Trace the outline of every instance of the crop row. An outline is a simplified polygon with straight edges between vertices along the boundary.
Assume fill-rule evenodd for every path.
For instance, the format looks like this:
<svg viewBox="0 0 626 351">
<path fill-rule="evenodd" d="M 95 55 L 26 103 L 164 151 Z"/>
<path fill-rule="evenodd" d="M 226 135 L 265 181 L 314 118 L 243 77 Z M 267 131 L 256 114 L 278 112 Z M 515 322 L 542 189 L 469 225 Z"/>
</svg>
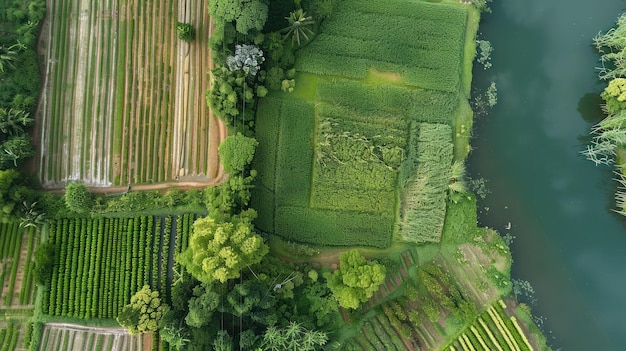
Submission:
<svg viewBox="0 0 626 351">
<path fill-rule="evenodd" d="M 18 223 L 11 223 L 0 224 L 0 254 L 5 263 L 0 270 L 0 281 L 3 285 L 7 284 L 8 288 L 3 296 L 5 306 L 11 306 L 14 295 L 19 295 L 19 304 L 23 305 L 28 304 L 32 296 L 32 276 L 31 272 L 33 265 L 32 260 L 35 242 L 35 233 L 34 228 L 24 229 L 20 228 Z M 20 291 L 16 291 L 16 282 L 19 267 L 22 267 L 23 272 L 21 285 L 18 287 Z M 20 256 L 20 253 L 23 248 L 27 249 L 25 255 Z M 28 240 L 23 243 L 23 239 Z M 5 281 L 8 276 L 8 282 Z"/>
<path fill-rule="evenodd" d="M 413 159 L 407 158 L 402 167 L 416 168 L 417 172 L 408 182 L 402 194 L 399 229 L 399 233 L 402 240 L 419 243 L 430 242 L 438 242 L 441 236 L 446 206 L 445 202 L 447 187 L 450 180 L 450 169 L 453 157 L 452 131 L 450 126 L 445 124 L 432 124 L 422 123 L 419 127 L 419 134 L 417 138 L 417 142 L 409 147 L 416 147 L 416 152 L 407 151 L 409 156 L 416 155 Z"/>
<path fill-rule="evenodd" d="M 0 351 L 12 351 L 16 349 L 19 334 L 20 330 L 20 325 L 13 320 L 9 320 L 6 328 L 0 329 Z"/>
<path fill-rule="evenodd" d="M 467 351 L 532 351 L 533 349 L 525 334 L 519 325 L 515 317 L 508 317 L 503 308 L 507 306 L 501 301 L 489 307 L 486 312 L 482 313 L 475 322 L 458 337 L 454 344 L 449 347 L 450 351 L 460 350 Z"/>
<path fill-rule="evenodd" d="M 50 228 L 50 242 L 56 245 L 58 254 L 55 260 L 50 289 L 44 309 L 44 313 L 82 318 L 111 318 L 116 316 L 121 307 L 128 303 L 130 296 L 146 284 L 165 293 L 167 274 L 173 253 L 170 249 L 170 237 L 177 234 L 172 225 L 173 217 L 143 217 L 129 218 L 62 219 L 52 224 Z M 183 231 L 190 230 L 191 226 L 182 226 Z M 188 237 L 188 233 L 182 232 L 181 236 Z"/>
</svg>

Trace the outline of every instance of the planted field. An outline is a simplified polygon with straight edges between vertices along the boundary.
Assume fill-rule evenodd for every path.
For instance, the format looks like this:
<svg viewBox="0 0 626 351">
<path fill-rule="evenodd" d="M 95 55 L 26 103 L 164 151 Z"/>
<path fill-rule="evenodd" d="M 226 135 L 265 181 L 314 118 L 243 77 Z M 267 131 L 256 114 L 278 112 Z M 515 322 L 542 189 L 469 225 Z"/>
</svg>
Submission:
<svg viewBox="0 0 626 351">
<path fill-rule="evenodd" d="M 146 349 L 142 343 L 142 336 L 136 336 L 130 335 L 126 329 L 118 328 L 96 328 L 67 324 L 50 323 L 45 325 L 39 351 L 140 351 Z"/>
<path fill-rule="evenodd" d="M 210 26 L 205 1 L 198 1 L 50 0 L 47 7 L 47 20 L 41 42 L 43 54 L 41 58 L 46 70 L 44 91 L 40 108 L 39 178 L 46 188 L 60 188 L 69 180 L 80 180 L 90 186 L 103 186 L 166 182 L 173 180 L 208 181 L 218 175 L 217 150 L 221 131 L 205 102 L 205 92 L 209 87 L 207 68 L 211 65 L 208 41 Z M 191 23 L 197 32 L 195 41 L 188 43 L 178 39 L 175 27 L 177 21 Z"/>
<path fill-rule="evenodd" d="M 57 250 L 49 294 L 44 299 L 43 312 L 52 315 L 82 318 L 114 318 L 124 305 L 128 303 L 133 294 L 147 284 L 160 292 L 162 296 L 169 296 L 169 287 L 173 277 L 174 253 L 183 250 L 194 219 L 193 214 L 176 217 L 153 217 L 74 219 L 63 219 L 51 224 L 49 231 L 50 242 L 57 246 Z"/>
<path fill-rule="evenodd" d="M 289 240 L 325 245 L 358 245 L 385 247 L 390 245 L 394 232 L 399 240 L 420 243 L 438 241 L 442 230 L 449 170 L 453 158 L 452 127 L 458 111 L 460 79 L 468 8 L 449 4 L 422 2 L 392 1 L 381 4 L 360 0 L 348 0 L 340 3 L 332 18 L 322 25 L 321 32 L 312 43 L 297 53 L 296 66 L 300 72 L 296 80 L 300 82 L 292 94 L 276 93 L 260 101 L 256 121 L 259 144 L 254 167 L 260 172 L 252 204 L 260 212 L 256 224 L 261 230 L 277 234 Z M 390 35 L 388 23 L 394 23 L 394 34 Z"/>
<path fill-rule="evenodd" d="M 0 280 L 1 284 L 0 297 L 0 303 L 7 309 L 17 309 L 32 308 L 32 304 L 34 295 L 34 284 L 31 273 L 34 263 L 35 233 L 34 227 L 26 229 L 20 228 L 18 223 L 0 224 Z"/>
<path fill-rule="evenodd" d="M 508 316 L 505 310 L 507 306 L 501 299 L 498 302 L 490 306 L 487 311 L 481 314 L 474 323 L 461 334 L 453 344 L 447 348 L 451 351 L 468 351 L 472 350 L 481 351 L 490 351 L 494 350 L 503 351 L 530 351 L 534 350 L 525 333 L 520 326 L 515 316 Z"/>
<path fill-rule="evenodd" d="M 402 82 L 408 85 L 429 89 L 457 92 L 459 88 L 462 59 L 462 50 L 464 43 L 467 18 L 466 9 L 452 4 L 440 4 L 425 2 L 393 1 L 381 3 L 364 0 L 355 0 L 339 3 L 337 12 L 350 14 L 340 19 L 336 17 L 323 26 L 322 33 L 313 43 L 302 50 L 301 59 L 296 62 L 296 69 L 320 75 L 333 75 L 356 79 L 365 79 L 371 68 L 381 72 L 394 72 L 401 76 Z"/>
</svg>

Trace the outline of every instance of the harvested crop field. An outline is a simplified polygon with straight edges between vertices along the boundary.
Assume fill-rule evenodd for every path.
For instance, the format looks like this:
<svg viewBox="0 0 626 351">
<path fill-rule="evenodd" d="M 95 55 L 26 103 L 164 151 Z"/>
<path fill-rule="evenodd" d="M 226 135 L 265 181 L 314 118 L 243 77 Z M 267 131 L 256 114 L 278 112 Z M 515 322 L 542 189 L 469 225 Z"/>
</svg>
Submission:
<svg viewBox="0 0 626 351">
<path fill-rule="evenodd" d="M 49 0 L 47 17 L 40 41 L 40 56 L 45 69 L 44 84 L 39 110 L 39 175 L 42 185 L 47 188 L 62 188 L 67 181 L 79 180 L 92 187 L 160 183 L 174 181 L 212 182 L 220 173 L 216 147 L 225 135 L 224 127 L 210 112 L 204 99 L 209 86 L 210 51 L 208 43 L 211 27 L 205 2 L 178 1 L 94 0 Z M 175 27 L 177 22 L 191 23 L 196 32 L 195 40 L 189 43 L 180 40 Z"/>
</svg>

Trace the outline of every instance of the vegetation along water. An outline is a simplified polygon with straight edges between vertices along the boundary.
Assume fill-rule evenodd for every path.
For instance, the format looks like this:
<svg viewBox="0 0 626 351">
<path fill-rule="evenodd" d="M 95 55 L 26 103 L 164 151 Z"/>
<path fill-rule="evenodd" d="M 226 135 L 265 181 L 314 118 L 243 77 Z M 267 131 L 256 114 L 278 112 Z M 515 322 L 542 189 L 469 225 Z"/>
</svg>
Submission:
<svg viewBox="0 0 626 351">
<path fill-rule="evenodd" d="M 478 120 L 470 160 L 473 177 L 486 177 L 491 193 L 479 204 L 481 225 L 492 226 L 504 233 L 509 232 L 515 237 L 512 247 L 514 260 L 513 276 L 530 281 L 535 291 L 534 311 L 544 317 L 543 327 L 555 348 L 566 350 L 622 350 L 626 342 L 625 305 L 623 300 L 626 282 L 623 268 L 626 264 L 626 238 L 623 217 L 609 210 L 616 208 L 613 196 L 616 186 L 610 166 L 597 167 L 580 154 L 589 141 L 588 130 L 602 117 L 599 94 L 607 84 L 598 80 L 599 54 L 593 46 L 592 38 L 600 31 L 605 32 L 614 25 L 617 17 L 624 9 L 624 2 L 618 0 L 586 1 L 544 0 L 511 1 L 493 3 L 493 13 L 483 17 L 480 37 L 490 40 L 494 48 L 491 70 L 475 69 L 475 84 L 485 86 L 494 80 L 498 85 L 499 100 L 489 117 Z"/>
</svg>

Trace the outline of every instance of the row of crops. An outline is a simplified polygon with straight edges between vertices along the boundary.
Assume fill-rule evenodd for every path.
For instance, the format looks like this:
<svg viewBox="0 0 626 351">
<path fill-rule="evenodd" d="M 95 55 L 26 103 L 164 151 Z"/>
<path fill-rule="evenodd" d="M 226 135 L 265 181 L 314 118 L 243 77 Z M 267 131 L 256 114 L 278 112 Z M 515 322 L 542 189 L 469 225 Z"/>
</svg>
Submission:
<svg viewBox="0 0 626 351">
<path fill-rule="evenodd" d="M 0 265 L 0 281 L 5 289 L 0 289 L 0 298 L 7 307 L 15 305 L 27 305 L 31 303 L 33 296 L 34 284 L 31 272 L 34 266 L 33 259 L 35 244 L 34 228 L 22 229 L 18 223 L 11 222 L 0 225 L 0 259 L 3 261 Z M 24 255 L 20 255 L 22 250 L 25 250 Z"/>
<path fill-rule="evenodd" d="M 488 308 L 486 312 L 482 313 L 473 324 L 462 333 L 453 344 L 448 347 L 449 351 L 491 351 L 495 350 L 502 351 L 532 351 L 533 347 L 528 340 L 526 335 L 520 326 L 515 316 L 509 317 L 504 310 L 508 307 L 502 300 L 500 300 Z"/>
<path fill-rule="evenodd" d="M 423 88 L 453 92 L 458 92 L 467 18 L 467 12 L 465 8 L 449 4 L 435 4 L 427 2 L 395 2 L 373 3 L 363 0 L 338 3 L 338 13 L 349 13 L 349 16 L 342 16 L 341 20 L 332 20 L 322 26 L 322 32 L 315 41 L 302 50 L 301 59 L 296 62 L 296 69 L 320 75 L 331 75 L 363 80 L 371 67 L 382 72 L 396 72 L 402 76 L 402 81 L 406 84 Z"/>
<path fill-rule="evenodd" d="M 205 55 L 208 44 L 209 20 L 205 1 L 187 5 L 182 1 L 133 2 L 122 6 L 118 0 L 95 1 L 52 0 L 48 5 L 49 10 L 47 35 L 42 38 L 46 52 L 40 61 L 45 62 L 46 76 L 40 114 L 43 125 L 40 158 L 40 181 L 46 187 L 62 187 L 67 180 L 79 180 L 94 186 L 120 185 L 169 181 L 184 175 L 216 176 L 217 168 L 209 161 L 210 147 L 208 133 L 210 121 L 208 107 L 196 101 L 203 101 L 209 82 L 204 72 L 209 65 L 210 55 Z M 190 44 L 178 41 L 175 26 L 178 19 L 193 23 L 196 30 L 196 41 Z M 184 79 L 187 75 L 196 78 Z"/>
<path fill-rule="evenodd" d="M 134 293 L 147 283 L 153 289 L 159 290 L 163 296 L 168 296 L 170 283 L 167 279 L 173 275 L 174 254 L 185 249 L 195 216 L 188 214 L 176 217 L 170 216 L 159 217 L 145 216 L 129 218 L 98 218 L 64 219 L 51 223 L 49 230 L 49 242 L 56 246 L 58 254 L 55 258 L 49 293 L 44 299 L 43 312 L 52 315 L 82 318 L 114 318 Z"/>
<path fill-rule="evenodd" d="M 9 320 L 4 328 L 0 328 L 0 351 L 12 351 L 16 349 L 18 345 L 18 341 L 20 334 L 20 330 L 21 324 L 13 320 Z"/>
</svg>

